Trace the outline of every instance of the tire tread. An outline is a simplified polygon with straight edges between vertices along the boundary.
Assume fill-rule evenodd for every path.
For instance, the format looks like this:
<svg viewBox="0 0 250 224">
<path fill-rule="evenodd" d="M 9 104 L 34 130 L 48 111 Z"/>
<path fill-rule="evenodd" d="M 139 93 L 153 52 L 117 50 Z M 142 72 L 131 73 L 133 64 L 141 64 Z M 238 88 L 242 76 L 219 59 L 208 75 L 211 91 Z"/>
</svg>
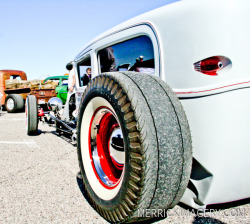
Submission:
<svg viewBox="0 0 250 224">
<path fill-rule="evenodd" d="M 187 183 L 187 178 L 189 178 L 191 165 L 189 161 L 183 165 L 186 172 L 175 180 L 180 183 L 176 192 L 173 190 L 177 185 L 168 186 L 170 182 L 162 183 L 162 179 L 157 177 L 162 174 L 165 179 L 164 172 L 169 172 L 169 166 L 161 167 L 163 163 L 161 157 L 166 153 L 158 150 L 161 146 L 165 151 L 164 142 L 160 142 L 158 135 L 162 138 L 166 135 L 159 128 L 161 122 L 155 123 L 154 117 L 160 116 L 156 112 L 153 106 L 159 107 L 159 102 L 154 102 L 147 91 L 154 92 L 160 91 L 165 93 L 160 98 L 168 98 L 167 102 L 171 112 L 176 107 L 179 112 L 175 112 L 168 120 L 170 124 L 174 123 L 177 130 L 172 130 L 179 134 L 176 138 L 182 138 L 179 128 L 185 129 L 183 141 L 191 141 L 189 129 L 184 112 L 177 98 L 171 90 L 166 84 L 159 80 L 146 74 L 142 74 L 130 72 L 125 72 L 121 73 L 116 72 L 112 73 L 105 73 L 94 78 L 87 87 L 82 98 L 82 103 L 88 92 L 95 88 L 103 88 L 108 90 L 110 94 L 117 102 L 123 114 L 126 128 L 128 132 L 130 155 L 129 153 L 131 170 L 128 184 L 128 188 L 124 198 L 119 207 L 111 211 L 107 208 L 102 208 L 91 199 L 92 206 L 96 208 L 97 211 L 102 210 L 101 215 L 110 222 L 131 222 L 139 220 L 137 210 L 148 208 L 169 208 L 175 205 L 182 195 Z M 190 148 L 192 143 L 182 143 L 181 147 L 185 146 L 188 152 L 184 156 L 184 160 L 190 161 L 192 156 Z M 170 191 L 170 196 L 165 197 L 161 197 L 163 191 Z M 168 155 L 171 159 L 173 151 L 169 150 Z M 148 90 L 149 82 L 154 91 Z M 184 163 L 180 158 L 177 163 Z M 172 99 L 175 103 L 171 103 Z M 91 197 L 88 193 L 90 199 Z"/>
</svg>

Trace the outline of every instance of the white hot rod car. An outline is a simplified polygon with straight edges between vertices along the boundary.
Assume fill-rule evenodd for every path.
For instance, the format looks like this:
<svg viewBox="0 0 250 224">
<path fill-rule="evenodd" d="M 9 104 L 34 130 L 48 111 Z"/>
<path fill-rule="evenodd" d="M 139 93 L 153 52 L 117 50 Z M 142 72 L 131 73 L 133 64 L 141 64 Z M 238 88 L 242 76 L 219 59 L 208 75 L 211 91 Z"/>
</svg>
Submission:
<svg viewBox="0 0 250 224">
<path fill-rule="evenodd" d="M 153 218 L 139 216 L 144 209 L 155 210 L 173 208 L 177 203 L 181 202 L 194 208 L 204 208 L 208 205 L 224 203 L 249 198 L 250 194 L 250 149 L 250 28 L 250 0 L 184 0 L 162 7 L 129 20 L 99 36 L 87 45 L 70 64 L 76 75 L 76 93 L 72 96 L 78 113 L 73 116 L 74 107 L 70 112 L 71 122 L 65 122 L 60 119 L 61 102 L 53 97 L 49 104 L 53 112 L 45 113 L 37 108 L 34 97 L 29 97 L 26 106 L 28 134 L 37 132 L 37 120 L 56 120 L 58 130 L 67 130 L 76 138 L 79 163 L 87 198 L 95 210 L 109 222 L 133 222 Z M 84 87 L 81 76 L 89 66 L 92 70 L 92 80 Z"/>
</svg>

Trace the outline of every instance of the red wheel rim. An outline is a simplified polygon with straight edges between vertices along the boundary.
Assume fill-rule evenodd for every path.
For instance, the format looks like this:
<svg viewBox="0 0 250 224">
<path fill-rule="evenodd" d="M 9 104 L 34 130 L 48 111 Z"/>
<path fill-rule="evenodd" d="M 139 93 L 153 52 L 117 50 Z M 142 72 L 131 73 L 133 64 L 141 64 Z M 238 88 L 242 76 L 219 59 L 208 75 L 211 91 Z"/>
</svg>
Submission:
<svg viewBox="0 0 250 224">
<path fill-rule="evenodd" d="M 105 188 L 112 189 L 117 186 L 121 179 L 124 168 L 125 158 L 124 144 L 122 132 L 119 124 L 118 120 L 111 110 L 105 107 L 99 107 L 94 113 L 91 120 L 89 128 L 89 142 L 90 158 L 93 170 L 96 176 L 99 181 Z"/>
</svg>

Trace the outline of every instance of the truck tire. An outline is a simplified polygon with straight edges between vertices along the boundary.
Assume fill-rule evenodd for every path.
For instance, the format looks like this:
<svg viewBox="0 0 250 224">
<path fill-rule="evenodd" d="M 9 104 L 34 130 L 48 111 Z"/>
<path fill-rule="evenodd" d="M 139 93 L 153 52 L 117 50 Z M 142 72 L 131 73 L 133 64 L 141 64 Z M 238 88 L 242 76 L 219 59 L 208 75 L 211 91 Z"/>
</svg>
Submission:
<svg viewBox="0 0 250 224">
<path fill-rule="evenodd" d="M 114 72 L 102 74 L 96 77 L 89 83 L 82 98 L 79 114 L 77 144 L 78 158 L 87 200 L 97 212 L 108 221 L 116 223 L 125 222 L 137 222 L 157 218 L 161 218 L 164 211 L 175 206 L 181 198 L 187 186 L 190 177 L 192 158 L 191 136 L 186 116 L 179 100 L 165 82 L 151 75 L 132 72 Z"/>
<path fill-rule="evenodd" d="M 26 125 L 27 135 L 35 135 L 37 134 L 38 126 L 38 111 L 37 100 L 35 96 L 33 95 L 29 95 L 26 100 L 25 108 L 26 118 Z"/>
<path fill-rule="evenodd" d="M 23 110 L 24 106 L 24 101 L 22 97 L 20 95 L 16 94 L 10 94 L 8 95 L 7 96 L 5 102 L 5 108 L 9 113 L 13 113 L 18 111 Z"/>
</svg>

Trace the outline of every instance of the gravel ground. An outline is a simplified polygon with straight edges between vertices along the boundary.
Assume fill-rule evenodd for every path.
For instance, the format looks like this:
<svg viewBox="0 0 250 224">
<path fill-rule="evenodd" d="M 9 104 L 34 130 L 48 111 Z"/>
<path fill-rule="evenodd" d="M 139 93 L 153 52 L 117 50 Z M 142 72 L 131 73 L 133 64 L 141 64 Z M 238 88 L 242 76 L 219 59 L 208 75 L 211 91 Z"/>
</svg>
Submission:
<svg viewBox="0 0 250 224">
<path fill-rule="evenodd" d="M 4 111 L 0 117 L 0 223 L 72 223 L 107 223 L 103 218 L 98 215 L 87 202 L 80 191 L 81 183 L 77 180 L 76 175 L 78 168 L 76 149 L 68 139 L 62 138 L 55 134 L 54 129 L 45 125 L 39 124 L 40 134 L 37 136 L 27 136 L 25 128 L 25 113 L 8 114 Z M 188 210 L 178 206 L 168 212 L 168 218 L 157 222 L 159 224 L 172 223 L 183 223 L 187 224 L 196 223 L 250 223 L 250 204 L 240 205 L 234 204 L 234 207 L 217 212 L 209 212 L 197 214 L 196 212 L 188 212 Z"/>
</svg>

